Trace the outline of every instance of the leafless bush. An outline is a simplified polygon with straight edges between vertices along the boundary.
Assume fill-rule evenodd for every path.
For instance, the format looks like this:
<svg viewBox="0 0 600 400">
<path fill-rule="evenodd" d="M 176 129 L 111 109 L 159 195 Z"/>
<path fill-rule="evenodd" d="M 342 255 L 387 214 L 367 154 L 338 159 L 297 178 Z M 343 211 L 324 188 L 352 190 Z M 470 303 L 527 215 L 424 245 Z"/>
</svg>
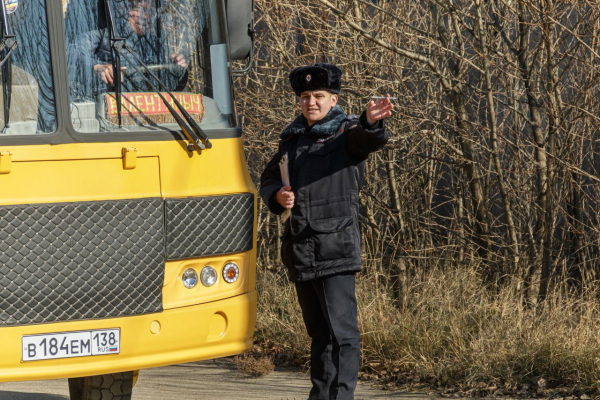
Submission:
<svg viewBox="0 0 600 400">
<path fill-rule="evenodd" d="M 267 356 L 256 354 L 250 352 L 239 355 L 233 358 L 233 361 L 239 371 L 256 378 L 268 375 L 274 371 L 274 365 L 271 359 Z"/>
<path fill-rule="evenodd" d="M 274 1 L 257 0 L 259 30 L 256 67 L 250 75 L 237 81 L 240 107 L 246 129 L 248 159 L 255 179 L 276 147 L 278 134 L 300 110 L 286 78 L 292 67 L 326 60 L 340 65 L 345 72 L 341 104 L 347 113 L 361 113 L 372 94 L 392 93 L 400 97 L 395 117 L 387 122 L 391 138 L 389 145 L 370 159 L 367 167 L 368 175 L 361 199 L 365 267 L 381 277 L 381 284 L 393 288 L 400 308 L 407 300 L 409 283 L 427 269 L 437 266 L 478 265 L 485 282 L 495 287 L 514 283 L 525 303 L 543 299 L 554 279 L 564 276 L 573 288 L 595 283 L 598 270 L 598 150 L 598 38 L 600 10 L 596 2 L 560 2 L 553 0 L 495 0 L 491 1 L 431 0 L 424 1 L 310 0 Z M 277 265 L 281 224 L 261 206 L 259 238 L 261 265 Z"/>
<path fill-rule="evenodd" d="M 574 295 L 551 291 L 546 300 L 546 307 L 539 311 L 523 305 L 514 288 L 506 287 L 494 294 L 486 288 L 476 269 L 442 269 L 426 271 L 419 283 L 413 281 L 404 311 L 398 310 L 391 296 L 375 288 L 376 280 L 363 274 L 357 284 L 359 326 L 361 331 L 362 363 L 361 373 L 368 377 L 396 383 L 419 382 L 436 387 L 453 386 L 468 390 L 484 385 L 515 394 L 518 388 L 529 385 L 534 389 L 541 377 L 546 381 L 549 389 L 559 386 L 590 387 L 600 379 L 600 371 L 597 366 L 600 355 L 600 346 L 597 335 L 600 324 L 600 308 L 594 292 Z M 298 364 L 307 366 L 310 353 L 310 339 L 306 333 L 292 286 L 272 281 L 273 273 L 260 276 L 260 294 L 256 338 L 259 343 L 270 343 L 269 347 L 276 347 L 276 353 L 284 355 Z"/>
<path fill-rule="evenodd" d="M 238 104 L 243 118 L 248 161 L 255 181 L 277 146 L 278 135 L 300 110 L 286 76 L 297 65 L 326 61 L 338 64 L 344 71 L 341 105 L 348 114 L 362 112 L 371 95 L 389 93 L 399 96 L 395 116 L 386 122 L 391 137 L 387 146 L 368 160 L 366 183 L 360 196 L 364 270 L 359 286 L 362 308 L 362 326 L 365 362 L 397 362 L 396 368 L 439 378 L 474 382 L 482 378 L 512 381 L 543 375 L 569 382 L 597 380 L 591 363 L 599 357 L 587 311 L 595 308 L 598 285 L 600 159 L 598 133 L 600 109 L 599 86 L 600 5 L 592 1 L 565 2 L 554 0 L 256 0 L 258 37 L 256 66 L 250 75 L 238 80 Z M 297 310 L 277 301 L 295 301 L 292 286 L 269 287 L 272 303 L 262 308 L 272 323 L 259 321 L 259 331 L 285 342 L 287 334 L 307 347 Z M 259 205 L 259 273 L 275 285 L 284 282 L 279 257 L 282 222 Z"/>
</svg>

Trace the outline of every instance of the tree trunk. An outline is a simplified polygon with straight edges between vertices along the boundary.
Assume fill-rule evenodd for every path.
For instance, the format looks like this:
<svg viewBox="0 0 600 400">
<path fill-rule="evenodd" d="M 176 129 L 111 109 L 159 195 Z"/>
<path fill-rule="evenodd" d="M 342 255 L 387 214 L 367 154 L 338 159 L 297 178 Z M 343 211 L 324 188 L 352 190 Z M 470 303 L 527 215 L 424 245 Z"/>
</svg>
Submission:
<svg viewBox="0 0 600 400">
<path fill-rule="evenodd" d="M 504 181 L 503 171 L 499 157 L 498 140 L 498 130 L 495 107 L 496 108 L 493 92 L 488 49 L 480 0 L 476 0 L 478 22 L 479 38 L 483 59 L 487 100 L 487 105 L 489 125 L 491 149 L 493 162 L 496 172 L 497 182 L 501 195 L 509 237 L 512 256 L 512 274 L 518 273 L 519 259 L 519 244 L 512 211 L 508 190 Z"/>
</svg>

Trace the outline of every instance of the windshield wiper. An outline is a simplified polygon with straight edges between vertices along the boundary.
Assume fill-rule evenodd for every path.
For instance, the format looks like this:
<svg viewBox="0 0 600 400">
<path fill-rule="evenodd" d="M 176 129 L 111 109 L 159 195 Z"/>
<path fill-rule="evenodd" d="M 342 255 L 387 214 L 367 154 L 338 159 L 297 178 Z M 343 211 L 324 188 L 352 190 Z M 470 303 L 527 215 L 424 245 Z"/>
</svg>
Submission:
<svg viewBox="0 0 600 400">
<path fill-rule="evenodd" d="M 6 13 L 6 8 L 3 1 L 2 4 L 2 11 L 0 14 L 0 22 L 2 25 L 2 38 L 0 41 L 0 51 L 6 53 L 0 63 L 2 71 L 3 104 L 4 106 L 4 126 L 2 130 L 4 132 L 9 126 L 10 111 L 12 88 L 12 63 L 7 61 L 11 59 L 11 55 L 18 45 L 18 42 L 15 35 L 11 34 Z"/>
<path fill-rule="evenodd" d="M 104 0 L 107 22 L 113 30 L 111 38 L 111 51 L 115 53 L 113 60 L 117 59 L 119 63 L 117 67 L 113 62 L 113 69 L 116 88 L 117 77 L 118 75 L 119 89 L 119 93 L 114 93 L 117 97 L 117 105 L 119 121 L 119 127 L 121 122 L 120 101 L 120 56 L 123 56 L 131 65 L 131 59 L 121 51 L 124 49 L 136 59 L 141 67 L 153 77 L 159 85 L 171 98 L 183 116 L 192 127 L 192 129 L 173 108 L 165 98 L 161 92 L 147 77 L 142 74 L 142 78 L 146 81 L 155 93 L 157 93 L 179 126 L 189 143 L 187 147 L 190 152 L 196 149 L 201 150 L 212 147 L 207 135 L 162 82 L 126 44 L 125 40 L 116 36 L 114 29 L 114 21 L 109 0 Z M 203 143 L 199 137 L 202 137 Z"/>
<path fill-rule="evenodd" d="M 134 58 L 142 69 L 150 75 L 159 85 L 161 89 L 169 95 L 183 116 L 192 128 L 192 131 L 189 131 L 190 135 L 186 134 L 186 137 L 194 143 L 202 150 L 206 147 L 211 148 L 212 144 L 206 134 L 197 123 L 166 86 L 136 54 L 125 43 L 119 48 L 119 52 L 123 49 L 127 50 Z M 159 90 L 144 74 L 140 75 L 161 98 L 173 116 L 176 120 L 181 119 L 177 113 L 164 98 Z M 128 56 L 124 53 L 119 53 L 131 64 L 133 64 Z M 203 141 L 199 141 L 201 137 Z M 187 127 L 187 124 L 183 124 Z"/>
<path fill-rule="evenodd" d="M 0 51 L 2 51 L 6 48 L 8 48 L 8 52 L 0 62 L 0 67 L 4 65 L 9 58 L 12 53 L 18 46 L 18 42 L 15 35 L 8 35 L 1 38 L 0 43 Z"/>
</svg>

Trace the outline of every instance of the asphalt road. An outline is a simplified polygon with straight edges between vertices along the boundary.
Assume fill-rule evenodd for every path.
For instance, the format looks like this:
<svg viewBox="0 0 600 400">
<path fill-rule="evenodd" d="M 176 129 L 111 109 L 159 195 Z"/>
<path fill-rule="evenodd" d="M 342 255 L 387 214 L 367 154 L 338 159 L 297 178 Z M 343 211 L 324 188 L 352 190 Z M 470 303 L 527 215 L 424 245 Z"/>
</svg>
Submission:
<svg viewBox="0 0 600 400">
<path fill-rule="evenodd" d="M 310 388 L 310 381 L 308 376 L 302 372 L 286 370 L 276 370 L 268 376 L 260 378 L 252 378 L 240 373 L 229 359 L 213 360 L 152 369 L 142 370 L 134 390 L 133 400 L 241 400 L 248 399 L 279 400 L 306 400 Z M 0 383 L 0 400 L 64 400 L 69 398 L 67 379 L 62 380 L 19 382 Z M 429 397 L 419 394 L 384 391 L 359 381 L 355 399 L 425 399 Z"/>
</svg>

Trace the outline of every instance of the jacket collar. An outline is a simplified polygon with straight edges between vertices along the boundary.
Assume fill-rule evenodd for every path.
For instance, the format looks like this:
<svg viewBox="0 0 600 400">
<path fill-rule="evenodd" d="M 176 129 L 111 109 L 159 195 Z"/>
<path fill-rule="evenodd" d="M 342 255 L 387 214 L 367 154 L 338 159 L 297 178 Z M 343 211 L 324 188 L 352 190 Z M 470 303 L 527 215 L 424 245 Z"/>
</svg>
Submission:
<svg viewBox="0 0 600 400">
<path fill-rule="evenodd" d="M 329 136 L 336 133 L 344 119 L 346 119 L 346 115 L 338 105 L 335 105 L 324 118 L 318 121 L 309 128 L 306 118 L 301 114 L 287 127 L 284 130 L 280 136 L 281 139 L 286 139 L 297 134 L 309 134 L 322 137 Z"/>
</svg>

